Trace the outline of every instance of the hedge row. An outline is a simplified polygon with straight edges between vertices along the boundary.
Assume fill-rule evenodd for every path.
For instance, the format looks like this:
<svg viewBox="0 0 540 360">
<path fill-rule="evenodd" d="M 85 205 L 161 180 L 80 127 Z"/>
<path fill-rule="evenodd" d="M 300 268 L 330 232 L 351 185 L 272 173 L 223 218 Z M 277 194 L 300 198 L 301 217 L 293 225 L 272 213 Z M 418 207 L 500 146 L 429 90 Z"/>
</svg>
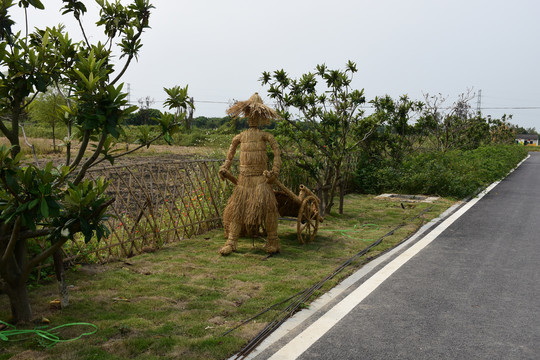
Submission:
<svg viewBox="0 0 540 360">
<path fill-rule="evenodd" d="M 408 194 L 417 194 L 436 195 L 448 197 L 463 198 L 474 195 L 478 191 L 493 182 L 502 178 L 523 159 L 527 156 L 527 151 L 523 146 L 513 145 L 490 145 L 467 151 L 459 150 L 444 152 L 433 152 L 410 155 L 402 163 L 395 165 L 391 164 L 386 161 L 376 161 L 364 159 L 360 164 L 355 177 L 355 183 L 358 191 L 366 193 L 379 193 L 388 192 Z"/>
</svg>

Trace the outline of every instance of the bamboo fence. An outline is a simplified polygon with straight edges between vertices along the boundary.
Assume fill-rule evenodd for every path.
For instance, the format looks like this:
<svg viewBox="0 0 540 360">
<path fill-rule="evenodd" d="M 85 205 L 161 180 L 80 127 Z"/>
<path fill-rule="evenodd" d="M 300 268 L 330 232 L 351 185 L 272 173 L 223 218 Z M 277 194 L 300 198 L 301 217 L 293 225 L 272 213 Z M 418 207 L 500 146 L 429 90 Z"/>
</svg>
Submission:
<svg viewBox="0 0 540 360">
<path fill-rule="evenodd" d="M 232 187 L 227 183 L 219 181 L 218 173 L 222 160 L 207 160 L 173 161 L 157 161 L 130 164 L 126 166 L 115 166 L 88 171 L 89 178 L 104 177 L 110 183 L 106 193 L 116 201 L 108 208 L 110 216 L 106 222 L 110 232 L 109 237 L 102 238 L 99 242 L 91 241 L 85 244 L 82 238 L 68 243 L 64 246 L 64 259 L 69 262 L 95 262 L 104 263 L 115 259 L 126 258 L 148 251 L 153 251 L 169 243 L 193 236 L 222 226 L 221 213 Z"/>
</svg>

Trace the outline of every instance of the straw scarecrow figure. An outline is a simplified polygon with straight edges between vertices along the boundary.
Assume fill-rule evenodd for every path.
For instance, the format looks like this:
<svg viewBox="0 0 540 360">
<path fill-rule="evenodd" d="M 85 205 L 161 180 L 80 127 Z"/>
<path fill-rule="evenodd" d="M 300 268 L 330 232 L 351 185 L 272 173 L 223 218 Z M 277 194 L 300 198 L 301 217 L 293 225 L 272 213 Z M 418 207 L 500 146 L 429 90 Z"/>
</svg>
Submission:
<svg viewBox="0 0 540 360">
<path fill-rule="evenodd" d="M 280 118 L 274 110 L 263 104 L 262 100 L 256 92 L 249 100 L 235 103 L 226 113 L 233 117 L 237 117 L 241 115 L 248 118 L 249 129 L 235 136 L 229 149 L 226 160 L 220 168 L 219 175 L 222 180 L 228 179 L 236 185 L 224 211 L 223 219 L 227 241 L 219 252 L 223 255 L 228 255 L 232 252 L 237 250 L 237 242 L 241 234 L 251 234 L 258 231 L 261 226 L 266 230 L 267 236 L 265 251 L 270 254 L 280 252 L 279 239 L 277 235 L 278 219 L 278 211 L 276 198 L 271 185 L 278 175 L 281 167 L 281 162 L 279 146 L 272 135 L 259 129 L 259 126 L 269 124 L 271 119 Z M 238 146 L 240 146 L 240 155 L 239 174 L 237 179 L 229 172 Z M 268 171 L 267 145 L 271 146 L 274 156 L 272 169 Z"/>
</svg>

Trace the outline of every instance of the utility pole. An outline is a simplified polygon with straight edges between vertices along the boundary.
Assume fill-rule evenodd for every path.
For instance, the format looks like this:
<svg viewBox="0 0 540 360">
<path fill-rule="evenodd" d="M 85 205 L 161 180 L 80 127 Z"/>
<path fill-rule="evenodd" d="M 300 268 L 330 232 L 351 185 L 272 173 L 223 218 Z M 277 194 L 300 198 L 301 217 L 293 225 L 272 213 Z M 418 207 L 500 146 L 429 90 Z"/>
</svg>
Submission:
<svg viewBox="0 0 540 360">
<path fill-rule="evenodd" d="M 127 91 L 128 99 L 127 97 L 128 103 L 128 105 L 131 105 L 130 100 L 130 83 L 128 83 L 127 86 Z"/>
<path fill-rule="evenodd" d="M 480 115 L 481 115 L 481 100 L 482 92 L 481 88 L 478 92 L 477 99 L 477 114 Z"/>
</svg>

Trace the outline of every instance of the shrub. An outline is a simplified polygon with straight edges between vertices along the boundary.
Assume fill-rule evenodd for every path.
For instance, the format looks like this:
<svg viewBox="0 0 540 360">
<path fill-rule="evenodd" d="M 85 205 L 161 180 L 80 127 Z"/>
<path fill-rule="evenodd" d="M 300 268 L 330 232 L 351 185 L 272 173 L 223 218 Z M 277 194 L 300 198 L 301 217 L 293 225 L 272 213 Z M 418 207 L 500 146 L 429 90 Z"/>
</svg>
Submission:
<svg viewBox="0 0 540 360">
<path fill-rule="evenodd" d="M 357 191 L 368 193 L 395 192 L 400 193 L 435 195 L 462 198 L 471 196 L 494 181 L 501 179 L 527 155 L 527 151 L 523 147 L 512 145 L 490 145 L 467 151 L 459 150 L 444 152 L 433 152 L 409 155 L 401 164 L 393 165 L 384 160 L 374 161 L 367 159 L 362 159 L 359 168 L 356 173 L 355 181 Z"/>
</svg>

